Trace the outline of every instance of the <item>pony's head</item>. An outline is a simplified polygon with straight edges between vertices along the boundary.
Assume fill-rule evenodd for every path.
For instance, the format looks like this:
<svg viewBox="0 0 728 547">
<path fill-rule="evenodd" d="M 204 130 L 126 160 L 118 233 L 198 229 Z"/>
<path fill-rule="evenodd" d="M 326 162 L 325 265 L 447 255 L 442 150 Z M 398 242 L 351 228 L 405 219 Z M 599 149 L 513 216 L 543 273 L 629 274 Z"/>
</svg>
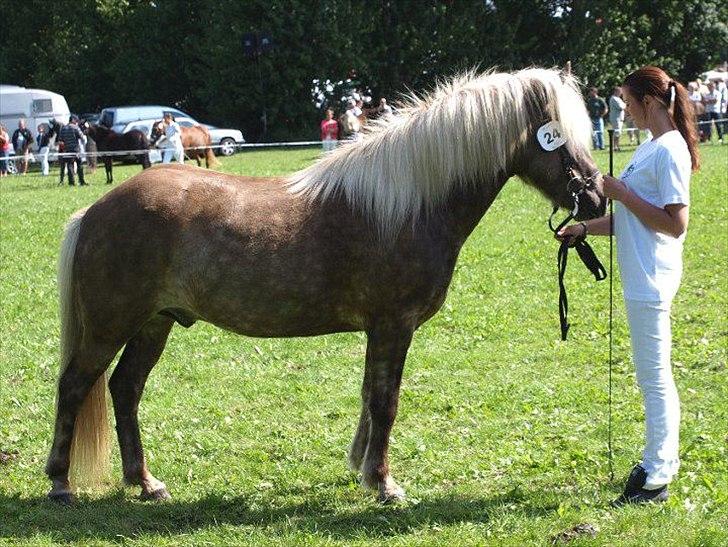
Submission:
<svg viewBox="0 0 728 547">
<path fill-rule="evenodd" d="M 573 77 L 554 70 L 528 69 L 516 74 L 524 80 L 524 102 L 527 114 L 525 137 L 514 156 L 513 172 L 539 190 L 556 205 L 573 210 L 577 219 L 586 219 L 604 215 L 607 201 L 602 192 L 602 176 L 590 155 L 591 126 L 577 82 Z"/>
<path fill-rule="evenodd" d="M 165 133 L 164 126 L 164 120 L 160 120 L 153 123 L 151 130 L 150 138 L 149 139 L 152 144 L 156 143 Z"/>
</svg>

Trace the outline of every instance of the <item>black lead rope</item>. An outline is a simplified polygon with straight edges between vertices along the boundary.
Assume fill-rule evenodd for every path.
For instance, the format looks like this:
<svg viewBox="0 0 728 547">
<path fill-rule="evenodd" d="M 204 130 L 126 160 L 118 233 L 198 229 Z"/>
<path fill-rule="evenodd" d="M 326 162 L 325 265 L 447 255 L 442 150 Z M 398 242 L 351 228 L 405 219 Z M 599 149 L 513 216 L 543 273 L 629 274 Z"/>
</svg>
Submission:
<svg viewBox="0 0 728 547">
<path fill-rule="evenodd" d="M 559 286 L 559 315 L 562 341 L 566 341 L 570 324 L 568 320 L 568 299 L 564 279 L 568 258 L 568 252 L 571 247 L 575 248 L 579 257 L 587 268 L 594 276 L 596 281 L 604 280 L 607 276 L 607 272 L 586 240 L 584 236 L 580 236 L 574 239 L 562 241 L 557 254 L 557 262 Z M 574 212 L 571 213 L 554 229 L 551 220 L 559 208 L 556 204 L 549 219 L 549 227 L 555 234 L 574 218 Z M 577 201 L 578 196 L 574 196 Z"/>
</svg>

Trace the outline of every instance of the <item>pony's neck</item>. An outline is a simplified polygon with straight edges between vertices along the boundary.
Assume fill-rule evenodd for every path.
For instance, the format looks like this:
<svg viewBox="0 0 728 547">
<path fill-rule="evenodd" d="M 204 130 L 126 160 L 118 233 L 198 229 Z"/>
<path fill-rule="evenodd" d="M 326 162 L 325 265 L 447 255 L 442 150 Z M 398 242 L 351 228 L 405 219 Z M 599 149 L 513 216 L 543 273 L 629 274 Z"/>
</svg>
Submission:
<svg viewBox="0 0 728 547">
<path fill-rule="evenodd" d="M 446 222 L 456 240 L 462 245 L 478 224 L 491 205 L 511 175 L 499 172 L 496 178 L 486 181 L 479 181 L 475 183 L 455 186 L 448 199 Z"/>
</svg>

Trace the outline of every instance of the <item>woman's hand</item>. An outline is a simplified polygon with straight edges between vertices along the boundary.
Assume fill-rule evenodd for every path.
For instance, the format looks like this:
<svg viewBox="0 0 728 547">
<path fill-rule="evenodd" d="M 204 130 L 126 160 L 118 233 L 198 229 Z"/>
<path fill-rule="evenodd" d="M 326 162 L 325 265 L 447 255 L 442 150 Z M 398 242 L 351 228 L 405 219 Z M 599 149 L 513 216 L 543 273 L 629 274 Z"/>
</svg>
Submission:
<svg viewBox="0 0 728 547">
<path fill-rule="evenodd" d="M 624 182 L 609 175 L 603 175 L 603 192 L 605 196 L 613 200 L 619 201 L 623 201 L 624 196 L 629 192 L 629 190 Z"/>
<path fill-rule="evenodd" d="M 586 237 L 587 233 L 586 224 L 582 223 L 574 224 L 566 226 L 553 235 L 556 239 L 562 242 L 567 241 L 570 247 L 573 247 L 580 238 L 582 239 Z"/>
</svg>

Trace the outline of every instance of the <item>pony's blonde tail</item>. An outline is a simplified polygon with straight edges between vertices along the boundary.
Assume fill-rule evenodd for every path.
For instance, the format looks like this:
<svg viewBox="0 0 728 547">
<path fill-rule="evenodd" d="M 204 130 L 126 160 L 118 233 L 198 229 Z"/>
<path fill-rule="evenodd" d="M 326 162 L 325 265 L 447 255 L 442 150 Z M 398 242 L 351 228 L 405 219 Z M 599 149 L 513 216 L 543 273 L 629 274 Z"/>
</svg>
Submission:
<svg viewBox="0 0 728 547">
<path fill-rule="evenodd" d="M 77 413 L 71 447 L 69 478 L 74 487 L 90 487 L 99 485 L 108 475 L 110 466 L 110 432 L 106 396 L 107 373 L 105 371 L 92 387 Z M 79 347 L 83 336 L 83 325 L 79 318 L 73 280 L 73 269 L 75 253 L 82 219 L 87 209 L 83 209 L 73 214 L 67 226 L 61 248 L 58 271 L 58 282 L 60 301 L 61 329 L 61 364 L 59 380 L 71 362 Z"/>
</svg>

